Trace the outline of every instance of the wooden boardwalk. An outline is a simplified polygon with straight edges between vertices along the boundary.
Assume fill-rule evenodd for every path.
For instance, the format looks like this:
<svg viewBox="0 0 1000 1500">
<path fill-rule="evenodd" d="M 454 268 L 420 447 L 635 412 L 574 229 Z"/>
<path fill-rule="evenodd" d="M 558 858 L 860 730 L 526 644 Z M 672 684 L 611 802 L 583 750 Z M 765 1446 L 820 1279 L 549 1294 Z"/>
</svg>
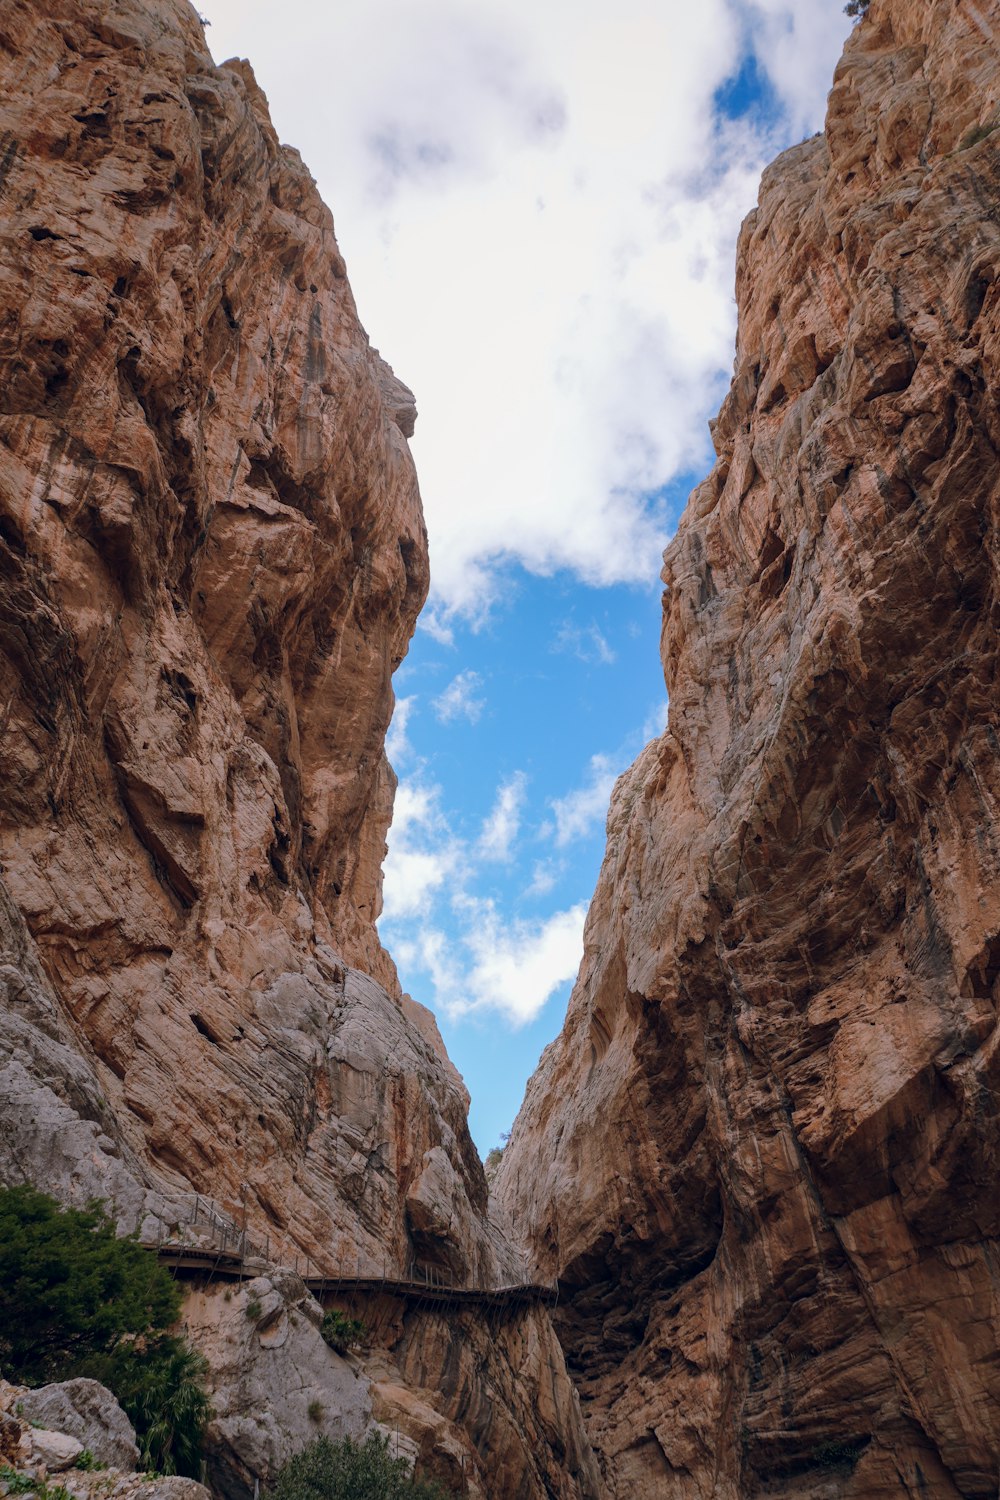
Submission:
<svg viewBox="0 0 1000 1500">
<path fill-rule="evenodd" d="M 481 1287 L 459 1286 L 448 1283 L 429 1272 L 422 1274 L 417 1267 L 409 1277 L 373 1276 L 358 1274 L 328 1275 L 306 1274 L 302 1278 L 308 1290 L 319 1300 L 336 1295 L 387 1295 L 413 1302 L 433 1303 L 454 1306 L 466 1305 L 508 1309 L 530 1305 L 554 1306 L 558 1299 L 556 1286 L 529 1283 Z M 268 1271 L 268 1264 L 254 1255 L 243 1255 L 240 1250 L 166 1241 L 154 1247 L 161 1263 L 176 1273 L 202 1274 L 229 1280 L 249 1280 Z"/>
</svg>

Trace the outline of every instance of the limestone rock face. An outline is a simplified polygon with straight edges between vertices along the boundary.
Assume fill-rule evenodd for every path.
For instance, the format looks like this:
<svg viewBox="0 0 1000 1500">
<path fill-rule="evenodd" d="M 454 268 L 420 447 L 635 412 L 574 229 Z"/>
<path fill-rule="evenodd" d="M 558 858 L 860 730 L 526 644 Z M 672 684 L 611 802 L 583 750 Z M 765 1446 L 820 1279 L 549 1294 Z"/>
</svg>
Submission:
<svg viewBox="0 0 1000 1500">
<path fill-rule="evenodd" d="M 100 1463 L 124 1471 L 136 1470 L 139 1454 L 134 1428 L 112 1393 L 95 1380 L 78 1378 L 26 1391 L 17 1403 L 18 1411 L 30 1422 L 73 1437 Z"/>
<path fill-rule="evenodd" d="M 784 154 L 766 174 L 737 250 L 739 330 L 734 382 L 713 430 L 718 463 L 691 499 L 666 558 L 663 657 L 670 702 L 669 727 L 619 782 L 611 804 L 606 854 L 564 1033 L 545 1053 L 503 1158 L 498 1189 L 527 1235 L 536 1267 L 562 1280 L 558 1329 L 612 1496 L 980 1497 L 996 1494 L 1000 1433 L 997 1280 L 1000 1136 L 1000 745 L 997 738 L 1000 541 L 1000 9 L 963 0 L 873 0 L 836 73 L 825 133 Z"/>
<path fill-rule="evenodd" d="M 17 0 L 0 8 L 0 1132 L 0 1181 L 33 1181 L 73 1203 L 103 1197 L 120 1225 L 152 1241 L 186 1226 L 195 1193 L 266 1252 L 268 1264 L 405 1275 L 414 1262 L 491 1285 L 520 1262 L 488 1216 L 486 1183 L 466 1126 L 468 1097 L 428 1014 L 404 997 L 374 930 L 395 780 L 384 754 L 393 671 L 405 653 L 428 583 L 425 527 L 408 442 L 416 416 L 414 397 L 371 346 L 360 324 L 329 214 L 296 152 L 279 145 L 248 64 L 213 65 L 194 9 L 180 0 Z M 238 1430 L 239 1402 L 282 1356 L 281 1321 L 240 1345 L 245 1366 L 218 1379 L 234 1396 L 216 1431 L 217 1466 L 235 1492 L 310 1426 L 291 1376 L 272 1389 L 274 1430 Z M 558 1450 L 588 1450 L 552 1330 L 526 1359 L 545 1359 L 567 1423 L 537 1465 L 535 1421 L 505 1431 L 503 1465 L 525 1468 L 525 1496 L 538 1496 Z M 471 1433 L 459 1388 L 420 1445 L 464 1452 L 490 1472 L 490 1422 Z M 502 1339 L 482 1344 L 482 1389 L 506 1389 L 513 1378 Z M 370 1419 L 367 1385 L 352 1378 L 343 1424 Z M 559 1494 L 593 1494 L 591 1458 Z"/>
<path fill-rule="evenodd" d="M 16 1472 L 2 1480 L 6 1493 L 44 1493 L 56 1490 L 74 1500 L 147 1500 L 210 1500 L 209 1491 L 194 1480 L 177 1476 L 146 1476 L 133 1473 L 138 1452 L 132 1426 L 110 1391 L 93 1380 L 78 1379 L 32 1390 L 0 1380 L 0 1460 L 5 1468 Z M 89 1449 L 90 1461 L 82 1470 L 74 1466 Z M 54 1421 L 53 1428 L 44 1427 L 42 1418 Z"/>
<path fill-rule="evenodd" d="M 219 1495 L 240 1497 L 253 1490 L 253 1478 L 271 1476 L 289 1458 L 321 1433 L 335 1440 L 361 1437 L 371 1424 L 372 1406 L 368 1383 L 354 1362 L 339 1357 L 322 1339 L 317 1328 L 323 1313 L 295 1274 L 276 1272 L 253 1279 L 227 1294 L 219 1284 L 194 1292 L 185 1303 L 185 1319 L 192 1338 L 207 1360 L 213 1413 L 209 1445 L 211 1489 Z"/>
<path fill-rule="evenodd" d="M 344 1186 L 352 1199 L 342 1235 L 355 1248 L 381 1236 L 389 1193 L 379 1180 L 398 1168 L 402 1195 L 432 1146 L 458 1150 L 467 1195 L 485 1201 L 459 1093 L 380 987 L 346 978 L 351 960 L 396 986 L 373 929 L 393 780 L 383 754 L 393 668 L 404 653 L 427 582 L 425 532 L 404 432 L 413 400 L 369 346 L 356 314 L 328 214 L 296 154 L 278 146 L 248 66 L 213 67 L 193 11 L 179 0 L 115 7 L 69 0 L 8 9 L 0 26 L 4 224 L 0 276 L 0 621 L 5 789 L 0 821 L 3 875 L 127 1143 L 169 1183 L 210 1193 L 264 1229 L 337 1257 L 329 1212 L 314 1207 Z M 382 1152 L 368 1203 L 353 1182 L 369 1153 Z M 396 1073 L 382 1079 L 384 1049 L 401 1057 Z M 325 1126 L 343 1114 L 351 1121 L 333 1143 Z M 382 1013 L 352 1022 L 347 1012 L 371 1003 Z M 405 1140 L 391 1127 L 399 1109 L 407 1110 Z"/>
</svg>

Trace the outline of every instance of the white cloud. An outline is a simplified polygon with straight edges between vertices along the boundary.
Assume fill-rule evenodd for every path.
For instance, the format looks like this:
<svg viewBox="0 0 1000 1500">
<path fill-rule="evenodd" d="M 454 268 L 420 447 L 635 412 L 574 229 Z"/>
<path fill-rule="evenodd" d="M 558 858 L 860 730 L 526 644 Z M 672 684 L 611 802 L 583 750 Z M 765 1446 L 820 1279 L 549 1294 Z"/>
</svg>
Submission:
<svg viewBox="0 0 1000 1500">
<path fill-rule="evenodd" d="M 580 627 L 571 621 L 566 621 L 560 626 L 551 650 L 572 654 L 585 663 L 609 665 L 615 662 L 617 655 L 595 622 L 591 622 L 588 626 Z"/>
<path fill-rule="evenodd" d="M 440 644 L 450 647 L 454 647 L 454 630 L 440 616 L 439 612 L 432 606 L 426 606 L 420 616 L 418 622 L 418 628 L 425 632 Z"/>
<path fill-rule="evenodd" d="M 480 907 L 473 927 L 466 940 L 475 957 L 469 980 L 470 999 L 458 1009 L 492 1008 L 503 1012 L 517 1025 L 533 1020 L 555 989 L 575 977 L 582 957 L 582 936 L 587 907 L 582 903 L 566 911 L 557 912 L 540 922 L 516 921 L 512 925 L 487 904 Z"/>
<path fill-rule="evenodd" d="M 478 843 L 478 852 L 483 859 L 505 863 L 510 861 L 520 826 L 521 813 L 524 805 L 527 779 L 523 772 L 518 771 L 506 782 L 499 787 L 493 809 L 484 823 Z"/>
<path fill-rule="evenodd" d="M 641 736 L 643 744 L 662 735 L 666 727 L 668 712 L 668 704 L 665 696 L 663 701 L 652 706 L 646 716 L 641 731 Z"/>
<path fill-rule="evenodd" d="M 736 232 L 776 142 L 754 126 L 719 121 L 712 94 L 737 69 L 749 35 L 787 110 L 785 137 L 819 127 L 821 102 L 847 23 L 836 0 L 706 0 L 683 6 L 643 0 L 421 0 L 377 0 L 331 7 L 318 0 L 286 0 L 278 28 L 271 0 L 202 0 L 214 24 L 208 36 L 218 55 L 250 54 L 270 98 L 279 134 L 299 146 L 333 208 L 361 318 L 394 366 L 417 393 L 420 415 L 413 441 L 428 516 L 435 608 L 425 627 L 447 640 L 449 612 L 482 617 L 512 559 L 541 574 L 566 567 L 593 584 L 655 577 L 668 520 L 652 492 L 709 457 L 704 419 L 723 389 L 732 352 L 735 313 L 731 296 Z"/>
<path fill-rule="evenodd" d="M 464 880 L 464 852 L 460 841 L 453 836 L 440 806 L 440 788 L 403 780 L 397 789 L 392 822 L 387 839 L 389 852 L 384 867 L 383 902 L 383 920 L 389 922 L 428 914 L 445 884 L 458 888 Z"/>
<path fill-rule="evenodd" d="M 800 137 L 821 128 L 823 121 L 817 117 L 817 104 L 825 100 L 832 81 L 833 67 L 850 26 L 843 16 L 843 5 L 812 4 L 794 5 L 787 0 L 750 0 L 746 7 L 748 28 L 753 38 L 756 54 L 788 111 L 791 135 Z"/>
<path fill-rule="evenodd" d="M 495 1011 L 516 1027 L 533 1019 L 556 988 L 575 976 L 581 957 L 585 903 L 533 919 L 511 919 L 495 900 L 469 893 L 478 873 L 477 861 L 501 858 L 516 834 L 526 779 L 519 772 L 500 788 L 495 806 L 473 851 L 453 832 L 441 808 L 441 791 L 437 785 L 408 781 L 400 783 L 386 861 L 384 910 L 379 929 L 405 972 L 424 971 L 430 982 L 432 1004 L 453 1018 L 476 1011 Z"/>
<path fill-rule="evenodd" d="M 470 668 L 459 673 L 433 702 L 435 713 L 439 721 L 444 724 L 450 723 L 459 718 L 465 718 L 471 723 L 478 722 L 486 701 L 476 695 L 483 683 L 479 674 Z"/>
<path fill-rule="evenodd" d="M 602 753 L 591 756 L 586 783 L 562 798 L 554 799 L 550 802 L 555 821 L 555 843 L 560 848 L 590 833 L 605 822 L 612 790 L 618 774 L 610 758 Z"/>
<path fill-rule="evenodd" d="M 531 882 L 524 892 L 525 896 L 535 898 L 544 896 L 554 889 L 562 870 L 550 861 L 536 861 L 533 867 Z"/>
<path fill-rule="evenodd" d="M 439 928 L 424 929 L 405 952 L 410 961 L 417 959 L 432 977 L 435 1005 L 453 1018 L 476 1011 L 491 1010 L 501 1014 L 516 1027 L 532 1021 L 557 988 L 575 977 L 582 957 L 582 936 L 587 907 L 582 903 L 541 920 L 509 922 L 490 901 L 468 899 L 460 904 L 464 920 L 459 939 L 450 938 Z"/>
<path fill-rule="evenodd" d="M 385 742 L 385 748 L 388 759 L 394 770 L 398 770 L 401 764 L 412 755 L 412 748 L 407 733 L 408 725 L 417 701 L 417 695 L 397 698 Z"/>
</svg>

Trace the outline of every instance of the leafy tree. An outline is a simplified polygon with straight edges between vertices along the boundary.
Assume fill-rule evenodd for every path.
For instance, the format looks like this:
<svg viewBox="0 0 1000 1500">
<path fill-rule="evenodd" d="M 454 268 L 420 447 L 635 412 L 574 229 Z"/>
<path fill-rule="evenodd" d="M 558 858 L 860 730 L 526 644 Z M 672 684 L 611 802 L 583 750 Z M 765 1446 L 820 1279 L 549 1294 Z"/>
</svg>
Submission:
<svg viewBox="0 0 1000 1500">
<path fill-rule="evenodd" d="M 0 1364 L 7 1375 L 31 1385 L 83 1375 L 99 1380 L 112 1390 L 135 1427 L 144 1464 L 160 1472 L 200 1476 L 202 1440 L 210 1409 L 204 1386 L 205 1362 L 179 1338 L 164 1331 L 179 1317 L 182 1296 L 168 1273 L 134 1235 L 120 1238 L 97 1202 L 86 1210 L 62 1209 L 52 1198 L 29 1187 L 0 1189 Z"/>
<path fill-rule="evenodd" d="M 448 1500 L 448 1494 L 437 1483 L 412 1478 L 407 1461 L 390 1457 L 388 1438 L 373 1431 L 362 1445 L 348 1438 L 338 1443 L 322 1436 L 289 1460 L 278 1473 L 267 1494 L 267 1500 Z"/>
<path fill-rule="evenodd" d="M 83 1358 L 111 1350 L 123 1335 L 143 1335 L 166 1327 L 178 1317 L 182 1297 L 169 1275 L 135 1237 L 117 1238 L 114 1227 L 96 1202 L 86 1210 L 62 1209 L 53 1199 L 28 1187 L 0 1188 L 0 1363 L 24 1382 L 35 1384 L 62 1377 L 69 1366 Z"/>
</svg>

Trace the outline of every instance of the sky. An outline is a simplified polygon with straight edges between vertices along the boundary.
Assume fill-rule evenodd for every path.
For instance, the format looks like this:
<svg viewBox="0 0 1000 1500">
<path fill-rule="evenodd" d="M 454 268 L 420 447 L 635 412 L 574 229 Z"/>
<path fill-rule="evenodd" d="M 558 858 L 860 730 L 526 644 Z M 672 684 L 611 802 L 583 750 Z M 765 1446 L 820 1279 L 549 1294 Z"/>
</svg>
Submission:
<svg viewBox="0 0 1000 1500">
<path fill-rule="evenodd" d="M 603 853 L 605 816 L 614 779 L 666 722 L 667 706 L 658 653 L 661 555 L 692 488 L 712 463 L 707 424 L 729 384 L 735 331 L 734 272 L 738 225 L 754 204 L 761 170 L 778 151 L 821 128 L 832 72 L 851 23 L 829 0 L 416 0 L 199 0 L 214 58 L 248 57 L 267 96 L 279 137 L 300 150 L 331 209 L 361 318 L 373 343 L 416 394 L 419 416 L 412 441 L 430 537 L 432 594 L 396 680 L 397 705 L 387 749 L 400 780 L 385 872 L 385 908 L 378 928 L 408 992 L 431 1007 L 472 1096 L 470 1128 L 483 1155 L 510 1127 L 542 1048 L 558 1032 L 582 951 L 582 925 Z"/>
</svg>

